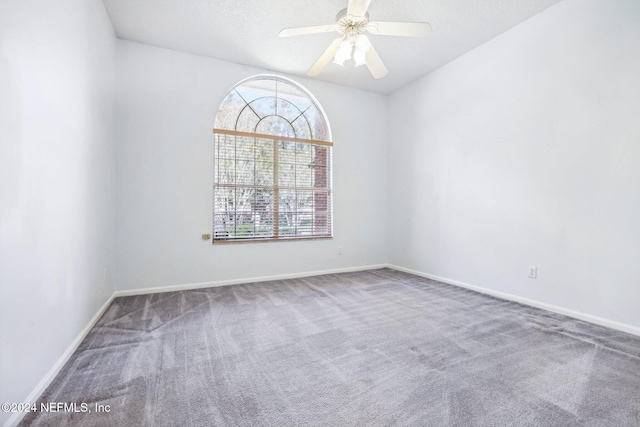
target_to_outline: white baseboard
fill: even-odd
[[[600,317],[569,309],[537,301],[511,294],[493,290],[450,279],[394,265],[390,265],[387,267],[422,277],[464,288],[503,299],[542,309],[598,325],[640,336],[640,327]]]
[[[113,293],[101,307],[79,334],[59,358],[53,366],[31,392],[24,400],[23,403],[34,403],[42,394],[74,353],[82,341],[100,318],[114,299]],[[6,421],[3,427],[12,427],[17,425],[27,413],[22,412],[16,412]]]
[[[115,291],[114,297],[141,295],[155,293],[178,291],[198,289],[212,287],[259,282],[307,277],[329,274],[331,274],[362,271],[390,267],[388,264],[377,264],[373,265],[335,269],[295,273],[275,275],[226,280],[210,282],[193,283],[155,287]]]

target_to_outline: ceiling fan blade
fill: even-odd
[[[418,37],[425,37],[429,35],[432,29],[430,23],[408,22],[385,22],[373,21],[368,23],[367,31],[373,34],[393,36]]]
[[[388,74],[388,71],[386,67],[377,52],[372,45],[366,54],[366,64],[369,70],[375,79],[379,79],[382,78]]]
[[[335,39],[309,70],[306,74],[310,76],[315,76],[319,74],[326,66],[331,60],[334,56],[340,47],[343,38],[341,37]]]
[[[371,0],[349,0],[347,11],[347,14],[358,17],[364,17],[370,4]]]
[[[300,27],[286,28],[282,30],[279,34],[280,37],[286,37],[304,35],[310,34],[323,33],[335,31],[338,27],[334,24],[329,25],[324,25],[314,26]]]

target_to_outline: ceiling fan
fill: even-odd
[[[364,33],[368,32],[372,34],[379,35],[414,37],[426,37],[431,31],[430,23],[418,22],[392,22],[370,21],[367,11],[371,0],[349,0],[348,7],[337,14],[335,24],[314,26],[287,28],[278,33],[280,37],[286,37],[310,34],[331,32],[335,31],[339,33],[341,37],[336,38],[308,71],[306,75],[313,76],[318,75],[334,57],[334,63],[341,66],[353,56],[356,66],[366,65],[375,79],[380,79],[388,74],[388,70],[368,38]]]

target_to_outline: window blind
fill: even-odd
[[[266,240],[329,238],[332,234],[331,178],[332,156],[332,143],[308,139],[278,136],[214,128],[214,243]]]

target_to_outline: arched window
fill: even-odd
[[[328,238],[332,237],[332,143],[328,122],[319,104],[310,93],[290,80],[274,76],[257,76],[240,82],[228,93],[217,112],[214,129],[214,244],[228,242]]]

